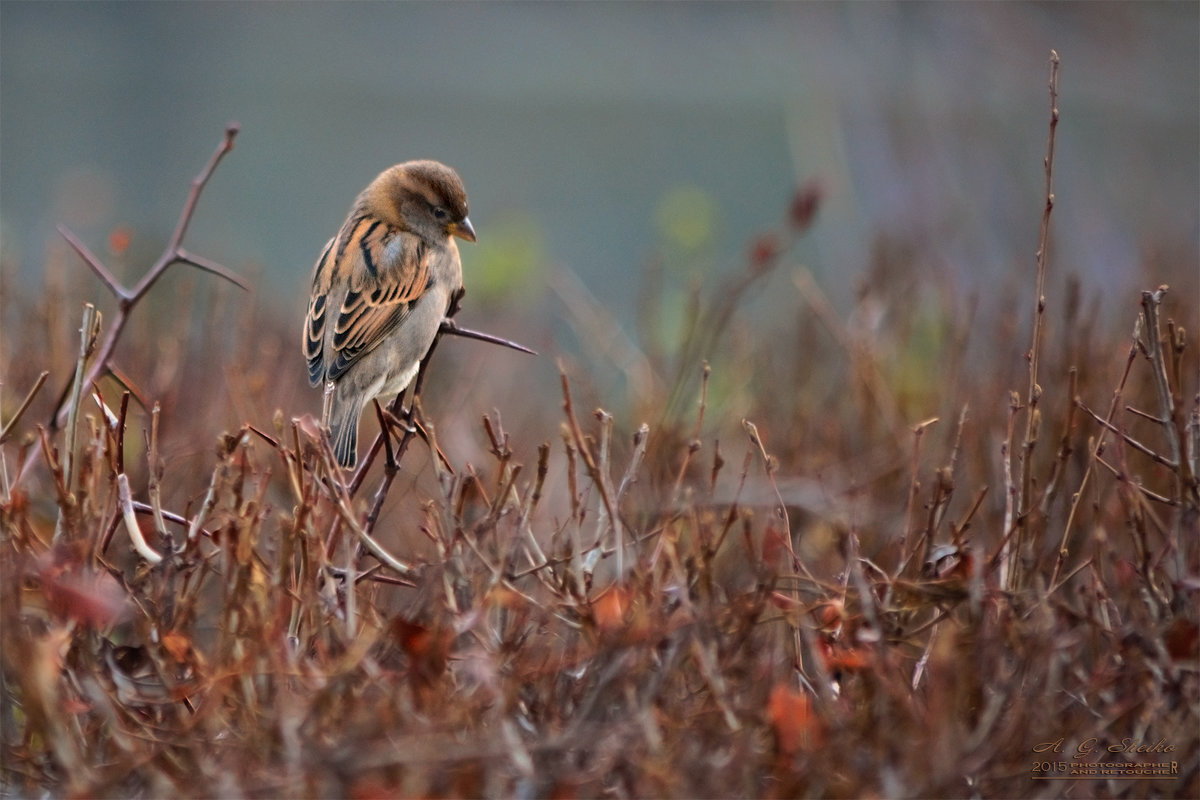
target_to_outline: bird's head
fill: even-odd
[[[413,233],[432,243],[439,243],[452,235],[473,242],[477,239],[468,217],[468,208],[465,188],[458,174],[451,168],[433,160],[420,160],[402,163],[389,168],[379,175],[365,191],[363,199],[369,210],[388,224]]]

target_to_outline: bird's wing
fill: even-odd
[[[336,380],[359,358],[377,346],[405,317],[412,305],[428,288],[430,252],[418,237],[390,229],[382,222],[369,215],[349,219],[339,234],[327,245],[318,262],[305,327],[305,352],[308,360],[310,381],[316,386],[323,380]],[[348,288],[339,308],[331,312],[329,305],[334,289],[343,285]],[[325,347],[327,325],[334,324],[331,350]],[[389,245],[396,236],[402,237],[400,248],[391,248],[392,256],[388,255]]]
[[[317,387],[325,378],[325,367],[323,350],[324,334],[327,316],[326,312],[331,284],[331,252],[337,237],[328,241],[322,252],[315,269],[311,294],[305,321],[303,349],[308,365],[310,384]]]

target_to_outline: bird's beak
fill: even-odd
[[[450,234],[471,242],[476,242],[476,234],[469,219],[465,217],[459,222],[452,223],[447,230]]]

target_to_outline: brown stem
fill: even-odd
[[[1039,435],[1040,417],[1039,404],[1041,389],[1037,382],[1041,348],[1044,333],[1045,287],[1048,268],[1048,246],[1051,214],[1054,206],[1053,169],[1056,135],[1059,113],[1057,103],[1058,91],[1059,55],[1051,49],[1049,83],[1050,117],[1046,155],[1044,159],[1044,206],[1039,231],[1038,248],[1036,254],[1036,292],[1032,339],[1029,354],[1029,381],[1025,402],[1026,425],[1024,440],[1021,450],[1021,471],[1017,521],[1019,526],[1014,550],[1017,555],[1023,552],[1030,532],[1028,515],[1033,506],[1033,452]],[[1009,572],[1010,578],[1018,578],[1020,571]],[[1010,582],[1008,589],[1014,590],[1020,587]]]

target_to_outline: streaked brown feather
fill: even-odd
[[[316,386],[323,380],[335,380],[356,361],[379,344],[404,318],[413,302],[425,292],[429,283],[429,251],[420,238],[392,229],[374,216],[361,215],[351,217],[326,248],[318,262],[307,318],[306,352],[311,383]],[[334,323],[331,352],[325,352],[326,326],[330,323],[326,300],[334,288],[335,277],[348,281],[349,286]],[[387,247],[395,236],[403,237],[399,257],[387,257]]]

